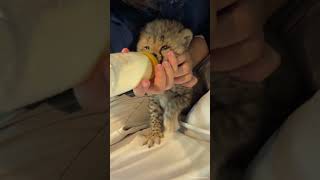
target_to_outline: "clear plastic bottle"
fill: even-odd
[[[141,80],[146,79],[152,79],[154,75],[154,69],[158,62],[156,58],[151,54],[147,52],[130,52],[126,53],[114,53],[110,54],[110,97],[116,96],[131,90],[137,86]]]

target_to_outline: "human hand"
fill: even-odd
[[[99,59],[97,63],[92,69],[91,71],[85,79],[74,87],[73,88],[74,94],[82,108],[91,111],[102,111],[100,112],[107,110],[108,106],[107,105],[109,102],[107,91],[107,81],[109,74],[107,70],[108,55],[107,57],[104,52]]]
[[[214,62],[213,71],[216,72],[226,72],[235,78],[246,81],[257,82],[261,82],[271,74],[280,65],[280,61],[273,49],[266,44],[264,40],[263,27],[266,15],[262,9],[263,0],[253,1],[225,0],[217,0],[216,10],[217,12],[215,18],[217,24],[214,27],[215,38],[213,45]]]
[[[173,87],[174,81],[174,70],[170,63],[166,61],[165,60],[162,64],[158,64],[155,69],[155,76],[154,80],[150,81],[151,80],[142,80],[133,91],[136,96],[144,96],[146,93],[151,94],[160,94],[169,89]],[[122,53],[125,53],[129,52],[129,49],[125,48],[123,50],[122,48]],[[169,61],[173,59],[170,56]]]
[[[193,75],[192,68],[192,59],[190,53],[187,51],[185,52],[179,56],[177,58],[173,55],[173,58],[176,58],[176,59],[177,60],[172,62],[176,62],[177,68],[177,72],[176,70],[174,82],[175,84],[179,84],[183,86],[191,88],[192,87],[198,82],[198,79]]]
[[[191,58],[189,54],[185,53],[178,57],[177,58],[171,50],[166,57],[167,61],[165,60],[162,64],[158,64],[155,69],[155,77],[153,81],[147,80],[143,80],[139,83],[137,87],[132,90],[136,96],[142,96],[146,94],[162,94],[163,92],[172,88],[174,84],[180,84],[186,87],[191,87],[196,84],[197,80],[192,74],[191,62]],[[122,53],[126,53],[130,51],[126,48],[122,49]]]

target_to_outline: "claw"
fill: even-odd
[[[154,144],[154,140],[149,139],[148,144],[148,148],[151,148]]]
[[[148,140],[145,140],[142,145],[143,146],[147,144]]]
[[[156,144],[160,144],[160,138],[158,137],[156,138],[155,139]]]
[[[150,133],[149,135],[145,135],[146,140],[143,142],[142,146],[147,145],[148,145],[149,149],[150,148],[156,143],[156,144],[160,144],[161,142],[161,138],[165,137],[162,135],[164,134],[160,132],[158,133]]]

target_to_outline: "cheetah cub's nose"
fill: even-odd
[[[158,57],[156,53],[152,53],[152,55],[156,57],[158,60]]]

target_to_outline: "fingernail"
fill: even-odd
[[[162,69],[162,65],[160,64],[158,64],[157,67],[158,70],[161,70]]]
[[[174,52],[170,51],[166,54],[169,56],[173,56],[173,53]]]
[[[149,86],[149,82],[147,81],[143,81],[142,84],[144,88],[147,88]]]
[[[122,51],[122,53],[126,53],[130,51],[129,50],[128,48],[123,48]]]

